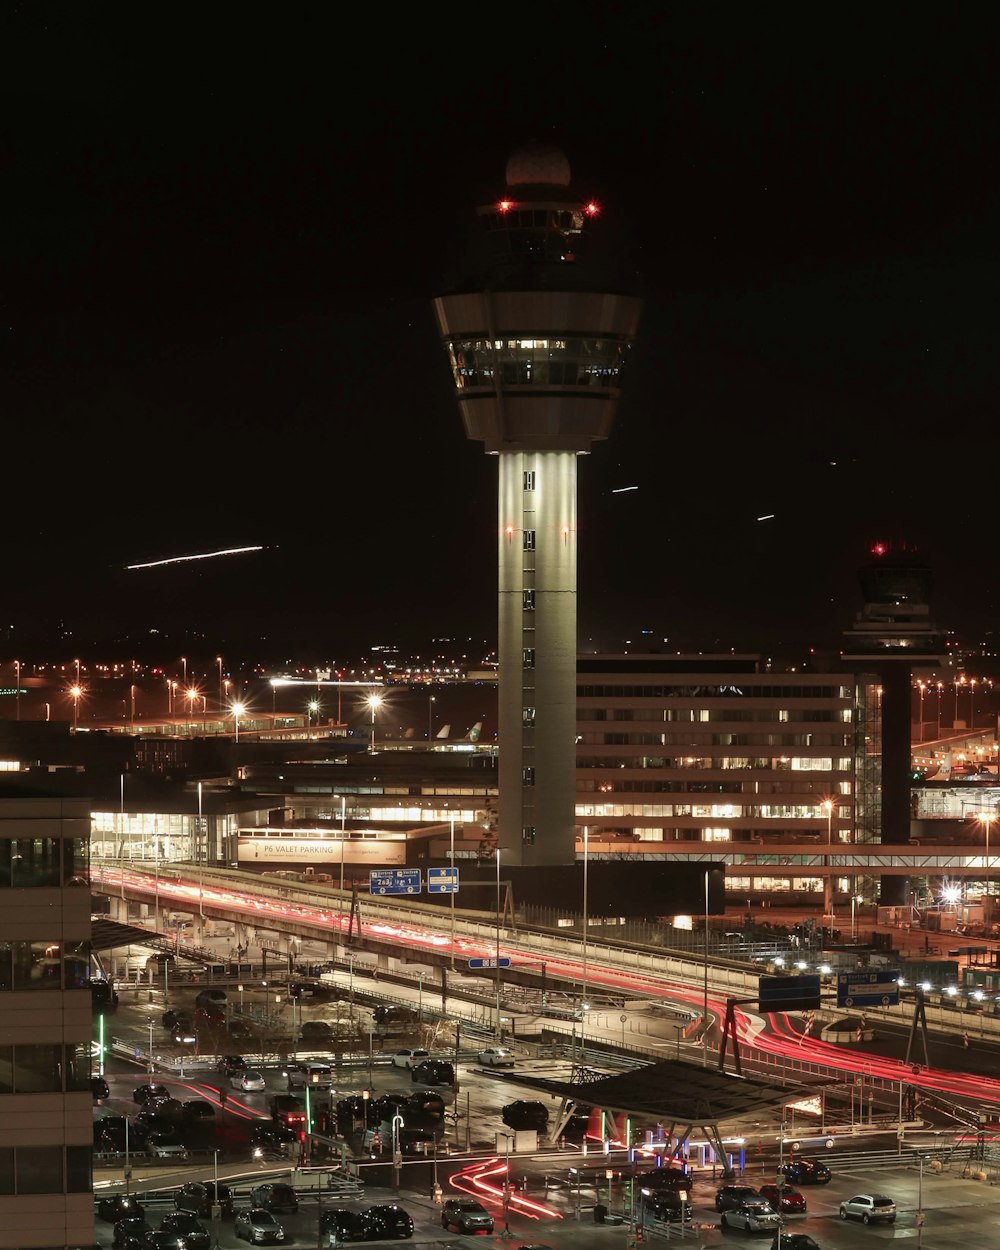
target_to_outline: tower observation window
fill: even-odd
[[[535,551],[535,542],[536,532],[533,530],[525,530],[523,533],[523,549],[526,551]]]
[[[524,611],[533,611],[535,608],[535,593],[534,589],[524,589],[522,592],[522,607]]]

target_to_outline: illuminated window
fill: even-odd
[[[535,530],[525,530],[523,533],[523,549],[526,551],[531,551],[535,550]]]
[[[522,723],[524,727],[532,727],[535,723],[535,707],[524,707],[522,710]]]
[[[535,650],[532,648],[524,648],[522,654],[522,661],[524,669],[534,669],[535,665]]]
[[[535,593],[534,589],[524,589],[522,592],[522,606],[524,611],[533,611],[535,608]]]

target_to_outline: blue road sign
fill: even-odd
[[[855,971],[838,974],[837,981],[837,1005],[842,1008],[891,1006],[899,1004],[899,970],[879,970],[877,971]]]
[[[468,965],[470,969],[485,969],[508,968],[512,965],[509,957],[500,957],[499,959],[495,958],[469,958]]]
[[[421,869],[370,869],[370,893],[374,895],[409,895],[421,893]]]
[[[760,976],[759,981],[759,1005],[762,1010],[795,1010],[805,1008],[818,1008],[820,998],[820,978],[818,974],[795,976]]]
[[[459,868],[449,867],[445,868],[427,868],[427,889],[429,894],[440,893],[457,893],[459,889]]]

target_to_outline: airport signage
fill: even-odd
[[[410,895],[422,893],[421,869],[377,869],[370,871],[370,894],[375,895]]]
[[[468,965],[470,969],[502,969],[511,967],[511,961],[509,957],[502,957],[498,958],[469,958]]]
[[[427,868],[427,890],[429,894],[443,893],[450,894],[458,893],[459,887],[459,868],[447,867],[445,868]]]
[[[899,970],[880,970],[876,971],[854,971],[837,974],[837,1004],[839,1008],[892,1006],[899,1004]]]
[[[820,1000],[820,976],[816,974],[795,976],[760,976],[759,981],[759,1006],[762,1011],[773,1011],[811,1009],[818,1008]]]

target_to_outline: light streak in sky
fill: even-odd
[[[775,519],[776,514],[765,514],[756,518],[757,522],[771,519]]]
[[[252,552],[261,551],[264,547],[257,545],[223,549],[210,552],[166,558],[160,560],[126,566],[127,571],[144,569],[185,562],[196,561]]]
[[[624,493],[630,491],[635,491],[639,489],[637,485],[633,485],[625,487],[612,489],[611,494]]]

